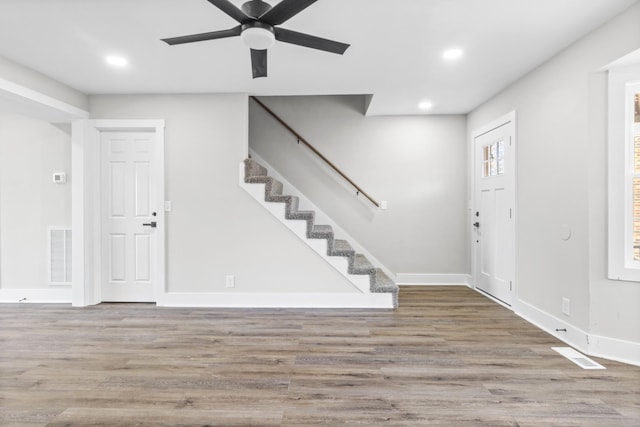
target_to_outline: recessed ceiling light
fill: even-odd
[[[452,48],[454,49],[449,49],[445,51],[444,50],[443,57],[444,59],[449,61],[458,59],[462,57],[464,53],[462,49],[456,48]]]
[[[125,67],[128,63],[128,62],[125,58],[117,56],[109,56],[106,58],[106,62],[110,65],[116,67]]]
[[[430,110],[433,106],[433,105],[430,101],[424,100],[426,101],[423,101],[418,104],[418,108],[422,110]]]

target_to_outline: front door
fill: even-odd
[[[481,290],[509,305],[512,303],[513,287],[515,280],[515,143],[514,121],[509,120],[483,133],[477,134],[474,139],[474,160],[475,208],[473,212],[473,234],[475,250],[474,263],[474,276],[476,288]]]
[[[159,202],[154,183],[163,178],[155,176],[155,171],[159,170],[155,164],[156,137],[154,132],[120,132],[102,131],[101,136],[101,204],[102,208],[101,231],[101,249],[102,269],[101,300],[119,302],[155,302],[154,293],[157,257],[157,234]]]

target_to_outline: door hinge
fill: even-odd
[[[513,289],[513,284],[511,280],[510,281],[510,291],[514,290]]]
[[[512,219],[512,207],[511,209],[510,207],[509,212],[510,219]]]

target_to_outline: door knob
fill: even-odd
[[[479,228],[480,224],[479,222],[475,222],[473,225],[474,227]]]
[[[155,221],[153,221],[149,223],[144,223],[141,225],[153,228],[156,228],[157,226],[157,222]]]

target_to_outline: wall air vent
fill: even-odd
[[[71,230],[60,228],[49,228],[49,285],[70,285],[72,281],[71,270]]]

